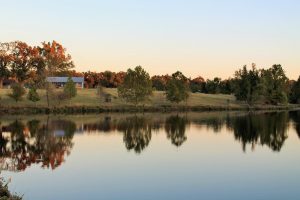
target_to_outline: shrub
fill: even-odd
[[[65,86],[64,87],[64,92],[69,99],[70,99],[76,96],[77,95],[77,91],[76,86],[71,77],[69,77]]]
[[[28,93],[27,98],[29,100],[35,103],[35,102],[40,101],[40,97],[36,90],[36,88],[31,88]]]
[[[12,93],[10,93],[7,95],[16,101],[16,102],[21,101],[23,96],[24,96],[26,92],[24,88],[21,84],[17,83],[15,84],[13,84],[12,87]]]
[[[64,92],[57,92],[56,94],[56,98],[58,102],[58,106],[59,105],[64,101],[71,98],[69,97],[71,96],[67,96],[69,95]]]

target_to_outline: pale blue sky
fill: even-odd
[[[188,76],[194,77],[200,75],[206,78],[217,76],[224,78],[232,76],[235,70],[245,64],[257,63],[258,67],[269,67],[273,64],[282,64],[290,78],[297,78],[300,74],[300,1],[294,0],[204,0],[109,0],[105,1],[97,0],[50,0],[28,0],[24,1],[12,0],[0,0],[1,4],[0,15],[0,41],[21,40],[33,45],[46,41],[56,40],[64,45],[72,56],[78,71],[102,71],[106,70],[119,71],[141,64],[151,75],[171,73],[179,69]]]

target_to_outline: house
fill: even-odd
[[[68,77],[47,77],[47,82],[53,83],[57,87],[62,87],[67,83]],[[71,77],[73,81],[76,85],[77,88],[84,88],[84,77]]]

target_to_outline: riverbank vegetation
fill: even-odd
[[[296,81],[288,79],[282,66],[278,64],[266,69],[262,68],[258,69],[254,63],[250,69],[245,66],[235,72],[233,77],[223,80],[217,77],[211,80],[206,80],[200,76],[193,78],[188,78],[182,73],[178,71],[170,75],[156,75],[151,77],[141,66],[136,67],[125,72],[76,72],[71,57],[63,46],[56,42],[44,42],[39,46],[31,46],[23,42],[18,41],[9,43],[0,43],[0,88],[4,85],[11,89],[0,89],[0,105],[2,112],[23,108],[32,109],[38,112],[50,112],[54,110],[64,113],[64,108],[73,110],[108,111],[123,111],[140,110],[139,106],[146,110],[153,111],[184,110],[205,110],[254,109],[287,108],[294,107],[300,103],[300,78]],[[46,79],[50,76],[65,76],[69,77],[63,88],[58,88]],[[84,83],[85,89],[77,89],[71,77],[84,77]],[[27,98],[23,97],[27,94]]]
[[[11,193],[8,188],[8,183],[4,183],[4,182],[1,178],[0,183],[0,200],[21,200],[22,198],[16,195]]]

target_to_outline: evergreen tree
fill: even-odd
[[[129,68],[124,78],[124,81],[122,85],[118,87],[118,96],[122,98],[129,102],[134,103],[135,107],[136,106],[141,102],[143,102],[149,98],[152,93],[152,83],[149,75],[141,66],[137,66],[134,70],[130,69]]]
[[[166,97],[169,101],[177,103],[177,104],[182,101],[187,101],[187,100],[189,96],[189,89],[188,80],[181,72],[177,71],[176,73],[172,74],[172,76],[171,80],[168,81],[166,91]]]
[[[263,103],[264,101],[265,87],[265,83],[263,79],[261,79],[261,73],[258,69],[257,71],[255,64],[252,64],[252,69],[248,70],[246,65],[235,73],[235,79],[233,80],[234,84],[234,91],[235,95],[238,100],[246,101],[251,104],[256,103]]]
[[[64,87],[64,94],[70,99],[76,96],[77,95],[77,91],[76,86],[74,82],[71,77],[68,77],[68,79],[66,85]]]

